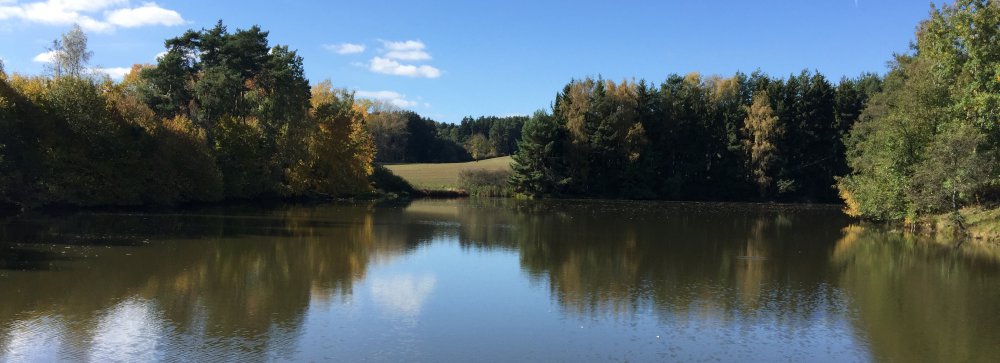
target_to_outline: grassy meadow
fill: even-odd
[[[427,190],[453,190],[459,188],[459,173],[464,170],[508,170],[513,159],[508,156],[463,163],[429,163],[384,165],[395,174],[410,182],[415,188]]]

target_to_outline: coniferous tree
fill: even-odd
[[[563,161],[565,131],[552,116],[542,111],[536,111],[532,117],[525,123],[518,150],[513,157],[511,183],[517,193],[533,197],[560,195],[569,181],[566,176]]]

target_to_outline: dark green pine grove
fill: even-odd
[[[845,137],[862,112],[869,97],[880,89],[881,79],[871,74],[833,84],[819,73],[806,72],[783,79],[775,79],[758,72],[750,75],[738,74],[728,78],[672,75],[659,85],[632,81],[617,82],[590,78],[570,82],[556,97],[552,113],[537,112],[525,125],[513,181],[517,190],[528,195],[592,196],[596,197],[685,200],[772,200],[810,202],[832,202],[838,199],[834,178],[846,174]]]
[[[527,116],[465,118],[458,124],[444,123],[425,118],[414,112],[379,105],[368,120],[367,127],[374,139],[378,150],[376,160],[380,162],[399,163],[428,163],[461,162],[486,158],[511,155],[516,151],[522,128]]]

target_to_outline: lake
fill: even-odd
[[[664,361],[811,362],[874,361],[996,361],[1000,355],[1000,253],[994,249],[930,241],[847,219],[836,207],[604,201],[526,201],[469,199],[258,207],[231,206],[148,213],[83,212],[66,215],[29,215],[0,221],[0,361],[376,361],[478,361],[495,362]]]

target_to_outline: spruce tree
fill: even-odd
[[[518,145],[518,150],[513,156],[514,163],[512,165],[513,172],[510,182],[517,193],[531,197],[537,197],[560,194],[563,188],[569,181],[565,175],[562,160],[563,151],[560,144],[564,134],[562,127],[554,120],[552,116],[541,110],[536,112],[525,124],[522,133],[522,137]]]

